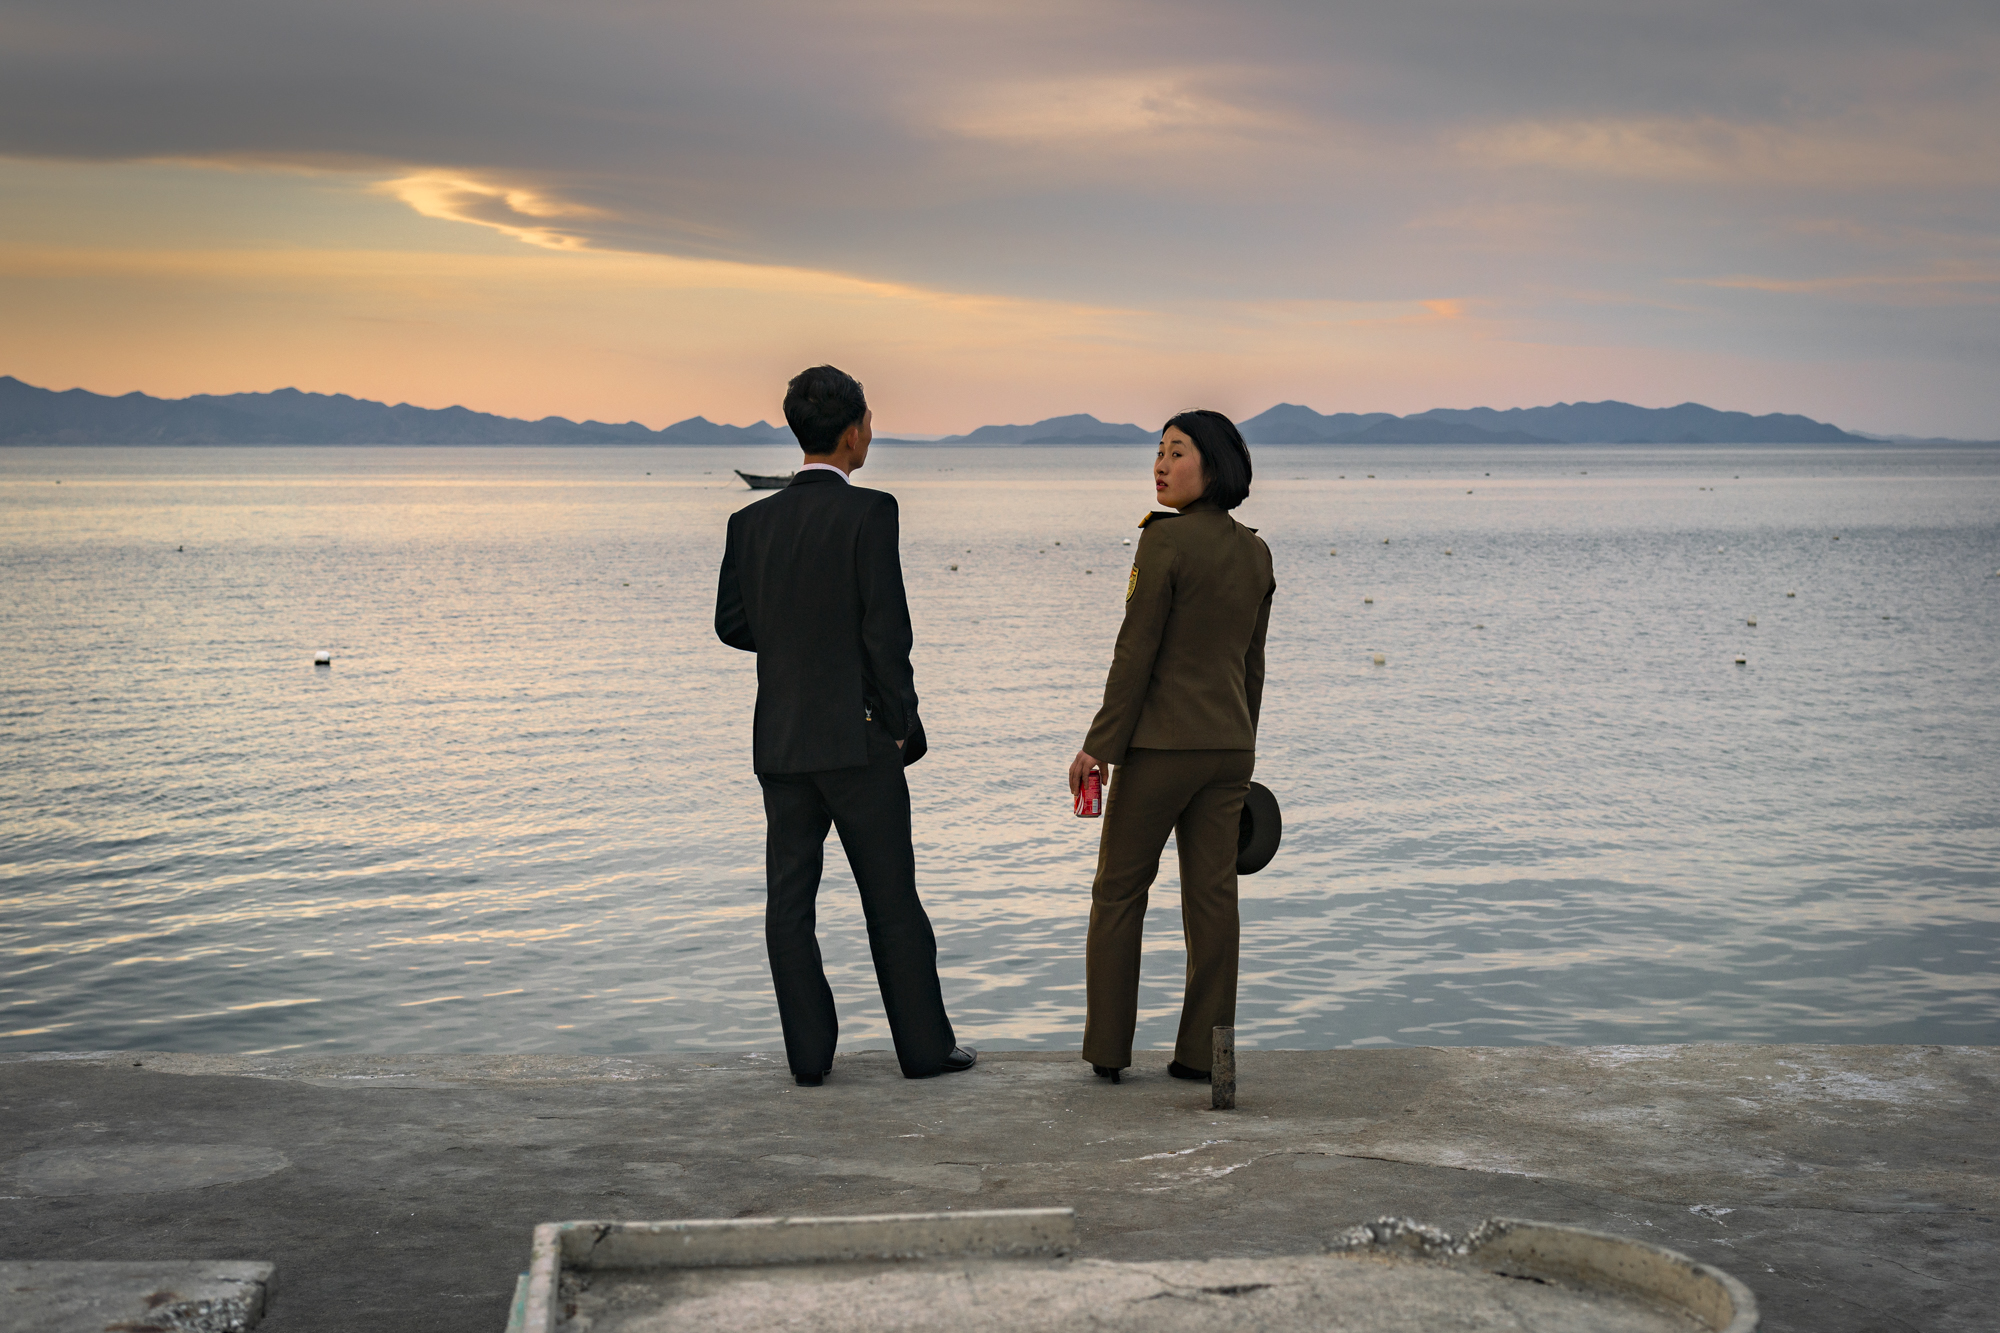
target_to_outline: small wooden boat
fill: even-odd
[[[788,474],[781,476],[770,476],[744,473],[740,470],[733,470],[752,490],[772,490],[783,489],[791,482],[793,474]]]

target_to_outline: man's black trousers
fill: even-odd
[[[839,1025],[816,937],[816,904],[828,827],[836,828],[859,889],[877,978],[902,1072],[913,1078],[938,1074],[956,1042],[943,1002],[937,973],[935,935],[915,888],[910,799],[899,749],[880,727],[870,727],[867,766],[797,774],[759,774],[767,818],[767,887],[766,940],[790,1068],[795,1075],[815,1076],[831,1068]]]

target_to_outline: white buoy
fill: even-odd
[[[1122,544],[1127,546],[1131,545],[1131,540],[1128,538],[1123,540]]]
[[[1716,549],[1717,553],[1724,553],[1725,548],[1719,545]]]
[[[1372,597],[1364,597],[1364,605],[1372,605],[1373,601]]]
[[[1445,555],[1450,556],[1454,554],[1451,548],[1447,548],[1443,551]]]
[[[1795,590],[1793,591],[1789,591],[1785,594],[1787,598],[1795,598],[1796,594]]]
[[[1476,623],[1473,628],[1477,630],[1482,630],[1486,627],[1481,623]]]
[[[955,563],[949,565],[949,570],[955,572],[959,570],[959,565]]]
[[[1390,544],[1390,539],[1384,538],[1381,544]]]
[[[1329,548],[1329,556],[1337,556],[1337,548]]]
[[[1739,655],[1734,660],[1736,665],[1743,665],[1747,664],[1747,657]]]
[[[1378,666],[1386,665],[1386,657],[1382,654],[1375,654],[1373,658],[1373,663]]]
[[[1753,616],[1746,621],[1748,627],[1756,627],[1758,622]]]
[[[315,653],[314,662],[314,666],[330,666],[331,662],[331,653],[324,651]]]

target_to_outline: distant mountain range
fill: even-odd
[[[1320,413],[1303,406],[1282,403],[1237,424],[1251,444],[1646,443],[1804,443],[1867,442],[1867,438],[1800,415],[1724,412],[1692,403],[1664,409],[1648,409],[1613,401],[1520,409],[1439,409],[1403,417],[1387,413]],[[1158,433],[1130,424],[1106,423],[1086,414],[1050,418],[1030,425],[987,426],[966,434],[946,437],[938,443],[1043,444],[1131,443],[1156,439]]]
[[[1073,414],[1043,420],[1027,425],[986,425],[968,433],[944,437],[936,442],[941,444],[1068,445],[1097,444],[1125,444],[1156,441],[1159,433],[1131,424],[1106,423],[1088,414]]]
[[[11,444],[542,444],[790,445],[791,433],[762,421],[741,428],[693,417],[656,431],[635,422],[617,424],[552,417],[530,422],[454,407],[434,410],[294,390],[161,399],[135,392],[113,398],[77,389],[57,393],[0,375],[0,445]],[[1693,403],[1658,410],[1610,401],[1520,409],[1438,409],[1402,417],[1387,413],[1321,413],[1300,405],[1279,404],[1238,424],[1252,444],[1628,443],[1632,444],[1873,442],[1868,438],[1801,415],[1724,412]],[[1022,425],[990,425],[936,442],[953,445],[1136,445],[1157,439],[1156,430],[1075,413]]]
[[[520,444],[790,444],[791,433],[761,421],[747,428],[720,424],[696,416],[656,431],[635,422],[616,424],[551,417],[531,422],[454,407],[436,410],[285,389],[270,392],[160,399],[136,392],[114,397],[74,389],[61,393],[30,386],[11,376],[0,376],[0,444]]]
[[[1239,424],[1247,441],[1255,443],[1726,443],[1813,443],[1866,442],[1868,438],[1801,415],[1772,413],[1760,416],[1720,411],[1693,402],[1659,410],[1613,401],[1565,404],[1525,409],[1438,409],[1403,417],[1384,413],[1323,415],[1301,405],[1281,404]]]

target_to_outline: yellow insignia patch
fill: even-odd
[[[1129,602],[1135,593],[1139,572],[1135,564],[1130,572],[1125,600]]]

